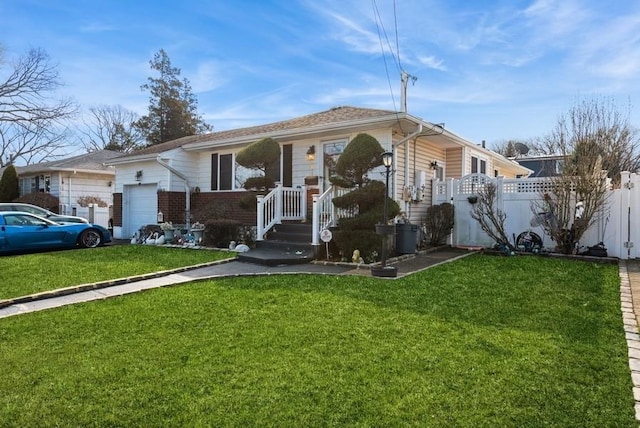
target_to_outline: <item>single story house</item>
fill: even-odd
[[[404,112],[344,106],[275,123],[185,137],[145,148],[107,161],[107,165],[115,167],[116,173],[113,191],[113,232],[115,238],[128,239],[144,225],[165,221],[184,224],[208,219],[190,217],[198,208],[214,202],[227,207],[226,216],[254,226],[259,216],[254,209],[247,210],[239,207],[239,201],[246,193],[242,186],[250,172],[235,162],[235,155],[249,144],[267,137],[275,139],[281,146],[280,168],[277,172],[281,188],[304,189],[305,212],[300,219],[308,218],[313,195],[322,194],[331,187],[329,180],[333,173],[333,165],[349,142],[359,133],[368,133],[377,139],[385,150],[393,152],[394,159],[390,181],[391,194],[411,221],[420,221],[431,201],[431,179],[457,178],[475,172],[510,178],[528,175],[531,171],[499,154],[464,139],[445,129],[444,125],[431,123]],[[385,180],[385,168],[373,171],[372,178]]]
[[[20,196],[38,192],[46,192],[58,198],[60,202],[58,213],[65,215],[75,215],[87,217],[88,209],[79,203],[81,197],[96,198],[104,202],[108,208],[113,205],[113,185],[115,181],[115,168],[111,166],[106,166],[104,162],[122,155],[122,153],[108,150],[100,150],[72,157],[24,166],[16,166],[16,171],[18,175]],[[109,217],[106,213],[104,219],[97,223],[106,227]]]

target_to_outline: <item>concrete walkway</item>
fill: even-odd
[[[319,262],[293,265],[283,265],[271,267],[257,264],[239,262],[234,260],[217,262],[196,267],[185,268],[110,281],[81,285],[18,298],[0,301],[0,318],[53,308],[71,304],[103,299],[137,292],[148,289],[162,287],[196,281],[217,278],[258,275],[309,274],[348,275],[371,276],[369,267],[350,263]],[[393,265],[398,267],[398,278],[471,254],[471,251],[445,248],[434,251],[402,257],[393,260]]]

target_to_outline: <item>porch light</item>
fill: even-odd
[[[315,146],[313,145],[311,146],[310,146],[306,153],[306,159],[309,161],[314,161],[315,159]]]

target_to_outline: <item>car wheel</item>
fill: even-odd
[[[88,248],[94,248],[99,246],[102,242],[102,236],[100,232],[94,229],[86,229],[80,234],[78,242],[81,247]]]

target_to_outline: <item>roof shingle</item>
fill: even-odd
[[[322,112],[307,115],[288,120],[262,125],[184,137],[164,143],[153,145],[120,157],[124,158],[134,156],[159,153],[193,143],[209,141],[213,142],[256,135],[310,128],[330,124],[387,116],[397,113],[393,111],[346,106],[332,108]]]

